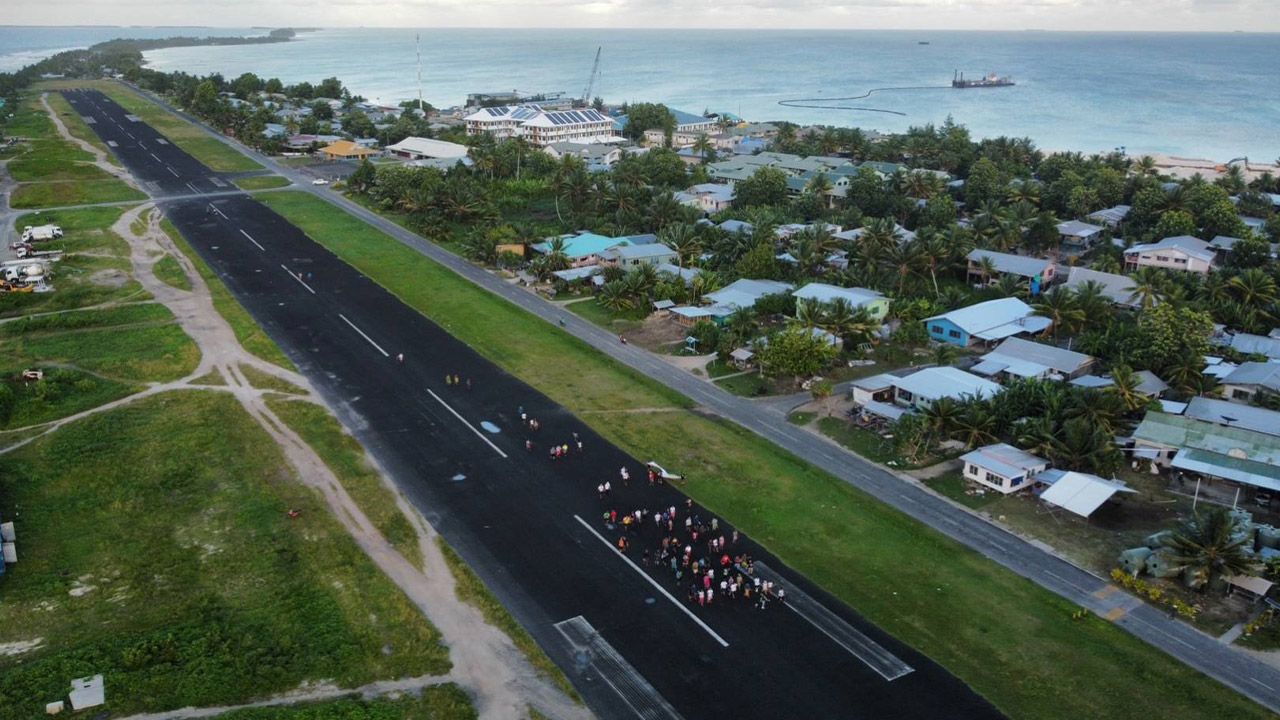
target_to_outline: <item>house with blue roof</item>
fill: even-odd
[[[623,245],[635,244],[627,238],[617,238],[605,236],[589,232],[583,232],[575,236],[565,236],[559,239],[564,241],[563,252],[570,262],[571,267],[580,267],[598,264],[600,260],[600,254],[607,249]],[[552,247],[552,241],[548,240],[531,246],[532,250],[540,254],[546,254],[550,252]]]

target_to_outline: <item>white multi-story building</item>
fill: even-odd
[[[465,118],[467,134],[473,136],[487,133],[499,139],[521,136],[532,144],[541,147],[560,142],[587,143],[607,139],[613,136],[613,120],[594,109],[582,109],[555,111],[528,105],[483,108]]]

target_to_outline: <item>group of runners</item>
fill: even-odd
[[[764,610],[771,604],[785,602],[785,589],[756,575],[752,558],[740,548],[740,536],[738,530],[722,531],[718,518],[703,519],[695,510],[692,500],[687,498],[683,510],[674,505],[659,509],[639,508],[626,512],[612,508],[602,512],[601,519],[608,530],[619,533],[615,545],[619,552],[631,556],[636,548],[641,548],[640,561],[646,568],[655,568],[668,572],[676,588],[685,590],[686,601],[701,607],[726,603],[742,604]],[[596,486],[599,500],[606,501],[611,497],[612,485],[607,481]],[[662,475],[649,468],[650,485],[661,483]],[[625,485],[630,475],[625,465],[618,472]]]

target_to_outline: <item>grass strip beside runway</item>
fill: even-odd
[[[39,83],[35,86],[36,91],[89,88],[101,91],[128,111],[150,125],[175,144],[216,172],[241,172],[261,169],[261,165],[185,120],[177,116],[119,83],[108,80],[56,80]]]
[[[487,622],[507,634],[538,672],[551,680],[568,696],[581,705],[582,699],[562,671],[546,654],[524,627],[520,625],[469,566],[443,538],[437,535],[436,541],[456,582],[456,594],[459,599],[478,608]]]
[[[22,557],[4,577],[4,603],[0,603],[0,644],[40,639],[37,648],[14,655],[0,654],[0,719],[40,716],[46,701],[65,696],[68,678],[104,672],[112,715],[194,706],[233,704],[295,688],[303,681],[328,679],[347,688],[382,679],[446,673],[451,666],[438,632],[368,558],[333,517],[319,495],[293,477],[278,448],[229,394],[178,390],[84,419],[0,458],[0,493],[8,519],[18,520]]]
[[[285,192],[264,195],[259,198],[333,252],[500,365],[586,419],[598,431],[639,458],[653,457],[691,476],[687,491],[884,629],[935,659],[1014,718],[1138,718],[1155,714],[1177,718],[1269,717],[1261,707],[1099,618],[1071,619],[1075,606],[733,424],[690,412],[650,413],[600,413],[594,411],[661,407],[690,408],[688,400],[612,360],[580,341],[478,287],[372,227],[311,195]]]

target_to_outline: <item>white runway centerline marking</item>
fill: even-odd
[[[508,458],[507,454],[499,448],[487,437],[464,418],[438,395],[428,388],[427,392],[469,429],[479,437],[504,459]]]
[[[166,169],[175,177],[180,177],[179,173],[176,171],[170,166],[166,165]]]
[[[799,588],[787,581],[762,562],[758,560],[755,564],[757,575],[763,579],[770,580],[786,590],[785,607],[798,615],[831,639],[837,644],[888,681],[892,681],[911,673],[914,669],[891,652],[855,628],[828,608]]]
[[[152,158],[158,162],[161,162],[159,158],[153,153],[149,153],[149,154]]]
[[[217,206],[210,202],[209,208],[214,212],[224,219],[227,219],[227,217]]]
[[[186,186],[191,189],[193,193],[199,194],[199,190],[190,182],[185,182]]]
[[[643,578],[696,623],[723,647],[728,647],[729,643],[720,636],[699,617],[672,595],[624,554],[617,553],[624,561]],[[607,547],[614,552],[618,552],[612,543],[611,543],[579,516],[575,514],[573,517]]]
[[[315,290],[308,285],[302,278],[300,273],[294,273],[285,265],[281,264],[282,269],[292,277],[311,293],[316,294]]]
[[[339,312],[339,317],[383,355],[385,357],[389,357],[389,353],[388,353],[344,315]]]
[[[265,248],[261,245],[250,235],[242,229],[239,231],[251,242],[261,250],[265,252]]]

